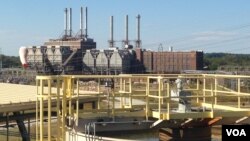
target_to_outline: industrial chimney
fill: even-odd
[[[69,35],[71,38],[72,34],[72,8],[70,8],[69,11]]]
[[[141,44],[140,35],[140,18],[141,18],[139,14],[136,18],[137,18],[137,34],[136,47],[139,48],[140,48]]]
[[[83,35],[83,7],[81,7],[80,14],[80,36],[82,39]]]
[[[109,42],[110,48],[114,47],[114,43],[113,32],[113,16],[110,16],[110,41]]]
[[[64,26],[65,38],[67,36],[68,24],[68,14],[67,16],[68,12],[67,8],[65,8],[64,12],[65,10],[65,22]]]
[[[88,30],[87,32],[88,28],[88,10],[86,6],[85,11],[85,38],[89,37],[88,36]]]
[[[125,28],[126,34],[125,32],[126,36],[125,34],[126,39],[125,40],[127,45],[128,43],[128,15],[126,15],[125,24]]]
[[[128,15],[126,15],[125,20],[125,43],[124,41],[125,45],[126,45],[130,44],[127,42],[129,42],[128,37]]]

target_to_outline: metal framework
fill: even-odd
[[[110,75],[106,76],[102,75],[72,75],[50,76],[37,76],[37,93],[36,116],[37,122],[36,126],[37,140],[53,140],[51,130],[52,112],[56,112],[57,118],[57,130],[56,139],[64,141],[66,132],[67,131],[73,130],[73,125],[78,126],[79,118],[110,117],[114,119],[119,116],[137,116],[144,117],[146,121],[152,118],[159,120],[192,119],[205,118],[220,119],[224,117],[250,117],[250,93],[246,82],[250,80],[250,76],[228,75],[202,74],[190,74],[146,75],[142,74],[140,75]],[[172,96],[170,91],[176,88],[174,81],[179,78],[183,80],[184,91],[189,91],[193,94],[190,96]],[[172,99],[190,99],[191,103],[191,107],[195,109],[194,111],[180,112],[176,111],[178,103]],[[96,107],[88,109],[84,108],[80,110],[79,105],[80,99],[87,99],[90,98],[97,98]],[[89,85],[80,85],[91,81],[94,85],[94,89],[83,90]],[[46,118],[48,122],[44,122],[45,118],[44,111],[48,113]],[[138,112],[131,112],[138,108],[142,109]],[[103,105],[103,101],[108,101],[107,105]],[[52,105],[52,101],[56,101],[56,105]],[[48,138],[43,138],[45,134]],[[44,129],[47,124],[47,130]]]

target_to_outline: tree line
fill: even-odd
[[[250,66],[250,54],[239,54],[221,53],[205,53],[203,58],[204,64],[204,68],[207,68],[209,70],[217,70],[219,66]]]
[[[14,68],[21,67],[21,63],[19,57],[20,56],[11,56],[1,55],[0,57],[2,58],[0,58],[2,61],[2,67],[5,68],[12,68],[13,67]]]

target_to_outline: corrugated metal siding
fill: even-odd
[[[155,52],[152,53],[153,58],[152,63],[153,61],[153,73],[156,73],[158,71],[157,64],[157,60],[158,60],[157,56]]]
[[[187,54],[183,54],[183,59],[182,57],[183,65],[183,70],[188,70],[189,69],[188,66],[189,66],[188,63],[189,59]]]
[[[152,70],[151,72],[154,73],[179,73],[183,70],[193,70],[202,69],[203,65],[203,52],[194,52],[196,51],[188,52],[156,52],[144,51],[143,54],[143,63],[145,67],[146,72],[150,72],[150,70],[151,69]],[[152,57],[148,54],[152,53]],[[151,68],[150,62],[152,62],[152,66]]]
[[[145,68],[145,70],[147,73],[151,73],[153,70],[153,53],[150,51],[144,51],[143,54],[143,64]]]
[[[142,62],[143,60],[142,53],[142,49],[140,48],[135,48],[136,58],[138,61]]]
[[[190,70],[196,70],[196,54],[197,53],[194,52],[190,53]]]

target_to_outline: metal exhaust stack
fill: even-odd
[[[64,26],[65,36],[67,36],[68,24],[68,14],[67,16],[68,12],[67,8],[65,8],[64,12],[65,10],[65,22]]]
[[[86,6],[85,11],[85,36],[87,39],[88,35],[88,24],[87,26],[88,22],[88,10]]]
[[[83,35],[83,7],[81,7],[80,14],[80,36],[82,39]]]
[[[113,16],[111,16],[110,19],[110,46],[111,48],[114,47],[114,43],[113,32]]]
[[[139,15],[135,18],[137,18],[137,34],[136,47],[139,48],[140,48],[141,43],[140,36],[140,20],[141,16]]]
[[[71,38],[72,34],[72,8],[69,8],[69,35]]]
[[[126,15],[125,20],[125,45],[128,45],[128,15]]]

